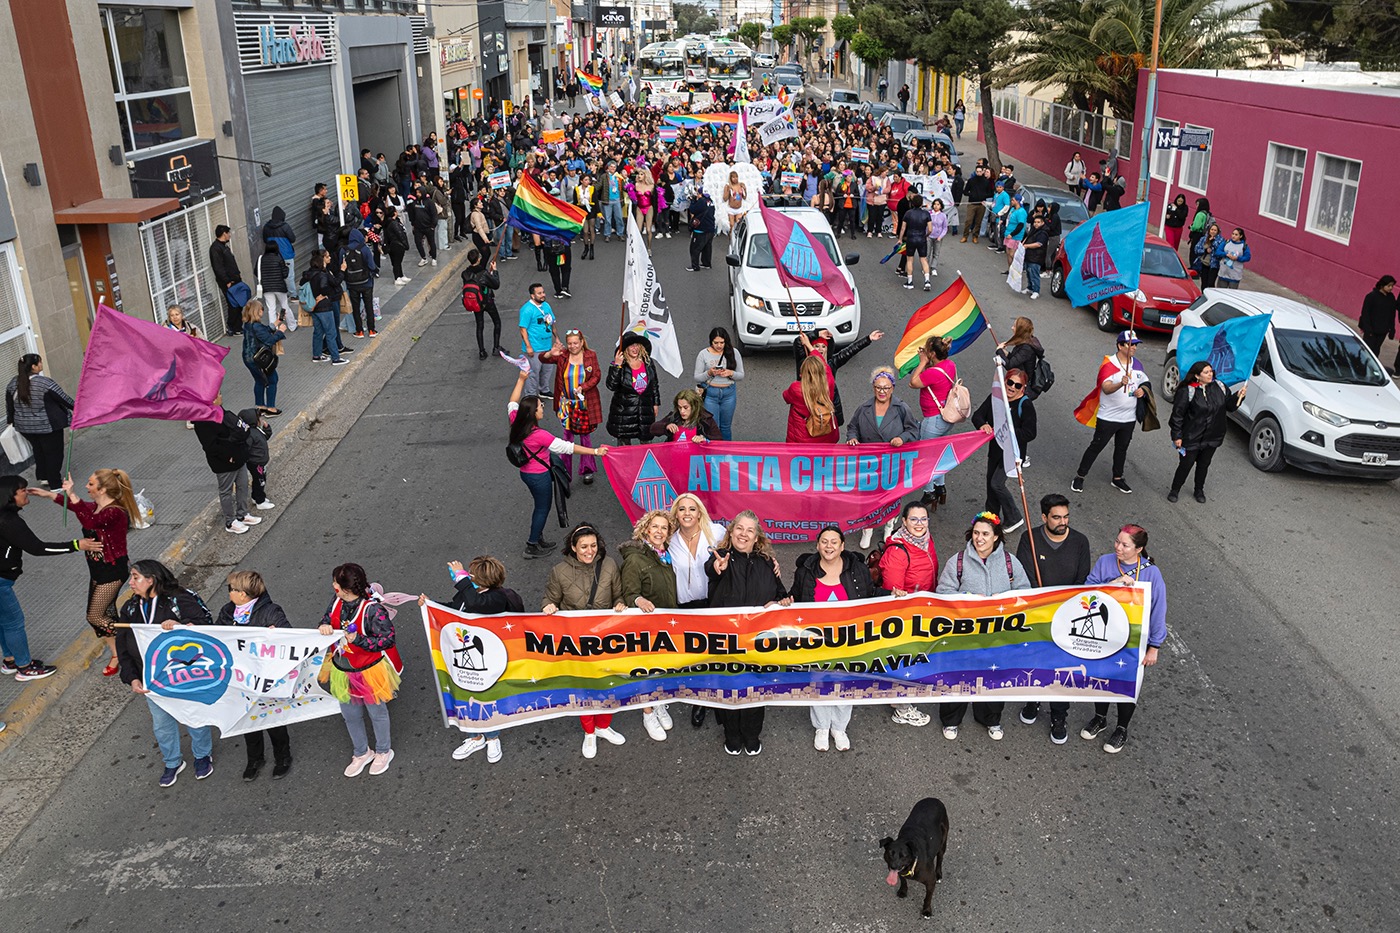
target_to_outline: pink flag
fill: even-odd
[[[834,263],[824,247],[819,244],[808,230],[792,218],[762,205],[760,200],[760,209],[768,234],[772,253],[777,259],[775,266],[780,280],[786,288],[809,287],[838,307],[854,304],[854,294],[841,269]]]
[[[128,418],[201,421],[222,419],[222,409],[215,404],[225,373],[222,362],[229,349],[149,322],[136,319],[100,304],[80,374],[71,427],[78,429]]]

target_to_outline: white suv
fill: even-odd
[[[841,254],[829,224],[822,212],[808,206],[770,206],[805,227],[844,275],[855,296],[854,304],[835,308],[811,288],[793,288],[790,295],[779,280],[762,214],[755,209],[738,223],[731,238],[726,261],[729,267],[729,288],[735,341],[751,348],[790,347],[798,330],[830,329],[838,344],[848,343],[859,336],[861,320],[860,294],[848,267],[859,261],[859,254]]]
[[[1177,339],[1182,327],[1217,325],[1230,318],[1272,312],[1272,320],[1248,385],[1249,391],[1234,419],[1251,431],[1248,444],[1251,463],[1260,470],[1273,473],[1288,464],[1311,471],[1388,480],[1400,477],[1400,392],[1377,358],[1347,325],[1305,304],[1259,292],[1208,288],[1182,315],[1169,343],[1162,378],[1162,395],[1170,401],[1181,379],[1176,354]]]

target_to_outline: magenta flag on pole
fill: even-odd
[[[765,206],[760,202],[760,209],[768,234],[772,253],[777,259],[775,265],[780,280],[786,288],[808,287],[812,289],[837,307],[855,304],[854,294],[841,269],[832,260],[827,251],[806,228],[792,218]]]
[[[229,349],[153,323],[139,320],[100,304],[84,358],[75,401],[72,426],[74,430],[128,418],[199,421],[222,419],[222,409],[214,403],[226,372],[222,362]]]
[[[884,444],[839,445],[732,442],[686,442],[610,448],[604,465],[610,486],[632,522],[650,509],[667,509],[682,492],[697,495],[715,521],[727,522],[744,509],[756,510],[768,536],[775,542],[815,542],[824,526],[832,523],[847,531],[879,525],[897,516],[903,500],[918,495],[934,475],[948,473],[992,439],[979,430],[896,446]]]

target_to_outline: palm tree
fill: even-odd
[[[1099,113],[1106,103],[1117,117],[1134,121],[1139,70],[1150,64],[1156,0],[1030,0],[1020,29],[1025,34],[1014,61],[998,70],[994,80],[998,86],[1029,81],[1037,91],[1052,85],[1063,86],[1076,107]],[[1164,0],[1158,64],[1162,68],[1240,68],[1265,52],[1257,18],[1263,2],[1231,7],[1216,0]]]

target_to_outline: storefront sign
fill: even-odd
[[[475,100],[482,100],[484,97],[484,90],[480,88],[476,88],[471,90],[471,97]]]
[[[197,197],[221,190],[221,177],[216,155],[215,143],[211,140],[203,140],[174,152],[167,152],[136,159],[130,163],[129,169],[133,195],[137,197],[174,197],[186,202]]]
[[[342,202],[350,203],[359,201],[359,190],[358,179],[356,175],[343,174],[337,176],[339,195]]]
[[[475,44],[474,39],[469,37],[455,42],[445,42],[441,45],[439,57],[441,67],[445,69],[456,67],[473,67],[476,63]]]
[[[630,7],[606,6],[597,6],[594,23],[597,28],[630,28],[632,24],[631,17],[631,11]]]
[[[338,43],[335,33],[333,16],[323,14],[308,14],[236,12],[234,18],[241,73],[245,74],[333,64],[338,61]]]

